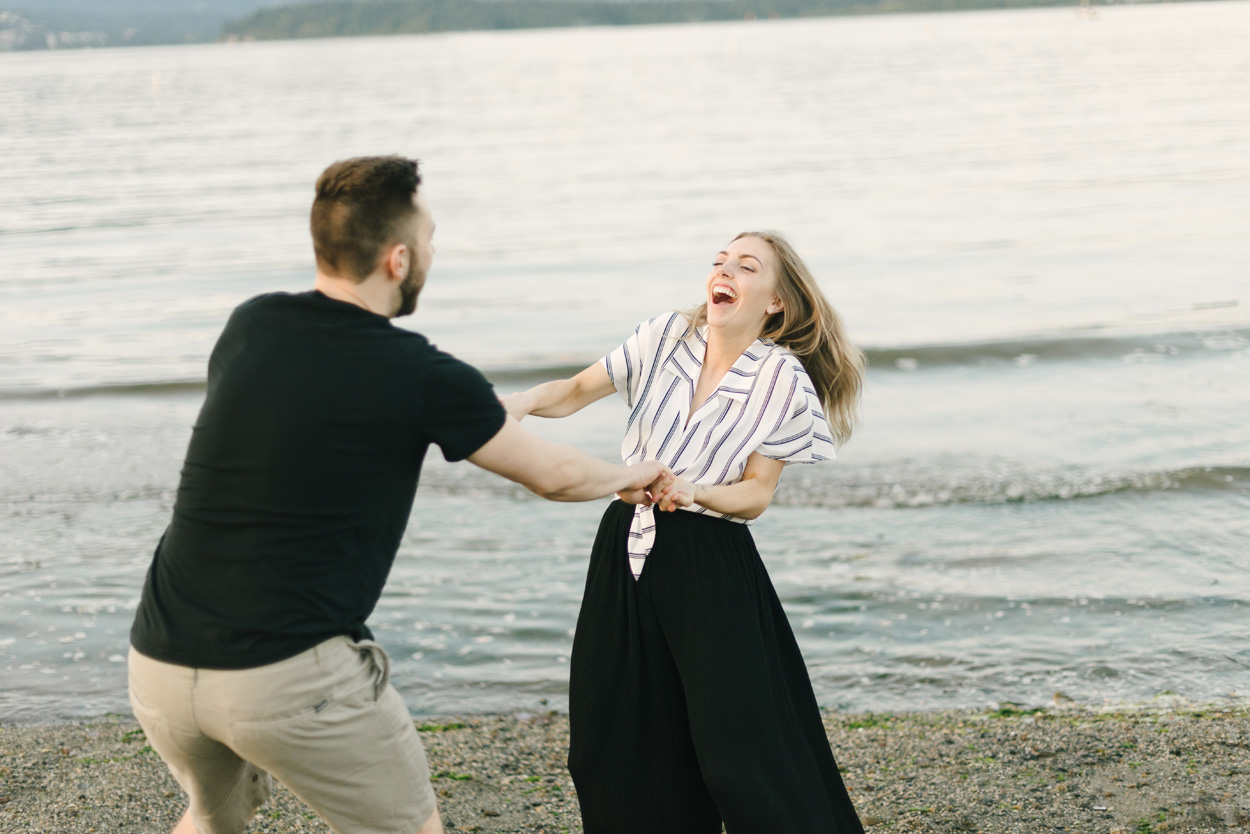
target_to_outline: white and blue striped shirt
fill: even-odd
[[[673,313],[643,322],[626,342],[601,360],[618,392],[631,409],[621,452],[626,464],[658,459],[691,483],[709,485],[739,483],[751,452],[788,463],[810,463],[834,458],[836,448],[813,384],[795,354],[769,340],[757,339],[736,361],[712,396],[690,414],[706,348],[706,326],[692,330],[683,314]],[[631,571],[637,579],[656,538],[654,508],[636,506],[628,543]],[[749,520],[715,513],[695,504],[683,509],[748,524]]]

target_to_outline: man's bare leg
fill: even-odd
[[[417,834],[444,834],[444,830],[439,812],[436,807],[434,812]],[[183,834],[183,832],[175,832],[175,834]]]
[[[189,807],[173,830],[171,834],[198,834],[191,817]]]

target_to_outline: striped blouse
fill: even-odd
[[[730,484],[740,482],[750,453],[757,451],[768,458],[793,463],[810,463],[835,458],[835,445],[813,385],[795,354],[767,339],[757,339],[738,359],[713,394],[689,416],[706,349],[706,325],[692,331],[685,316],[673,312],[642,323],[626,342],[601,360],[616,389],[630,408],[621,454],[627,464],[658,459],[691,483],[707,485]],[[655,509],[636,505],[628,542],[631,571],[637,579],[655,540]],[[713,512],[696,504],[683,509],[749,525],[749,520]]]

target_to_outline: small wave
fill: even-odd
[[[61,399],[95,396],[156,396],[187,393],[203,392],[206,386],[204,380],[176,380],[172,381],[142,382],[96,385],[76,387],[13,389],[0,389],[0,401]]]
[[[1250,349],[1250,329],[1123,336],[1105,336],[1089,335],[911,346],[892,348],[872,348],[865,350],[872,370],[896,368],[907,372],[935,366],[1004,363],[1025,366],[1038,361],[1067,361],[1089,359],[1116,359],[1133,362],[1186,354],[1243,351]]]
[[[909,482],[891,478],[880,470],[849,472],[788,472],[779,486],[774,501],[775,505],[832,509],[855,508],[905,509],[964,504],[996,504],[1087,499],[1120,493],[1149,493],[1165,491],[1210,491],[1250,493],[1250,466],[1211,466],[1147,472],[1016,472],[998,475],[966,473],[957,478],[940,481],[917,479]],[[523,498],[530,495],[525,489],[472,467],[433,466],[422,474],[421,491],[445,494]]]
[[[537,363],[533,366],[494,367],[486,366],[482,368],[484,374],[492,384],[515,386],[536,384],[552,380],[572,377],[596,361],[596,357],[591,357],[584,362],[576,364],[563,363],[550,365]]]
[[[924,368],[954,365],[1003,364],[1026,366],[1038,361],[1066,361],[1090,359],[1108,359],[1132,362],[1189,354],[1236,352],[1250,350],[1250,328],[1139,335],[1080,334],[958,343],[947,343],[893,347],[871,346],[863,348],[872,371],[896,369],[912,371]],[[538,358],[529,366],[484,367],[484,373],[495,383],[521,383],[567,377],[581,370],[598,357],[589,356],[579,364],[567,362],[545,364]]]
[[[206,388],[206,379],[189,380],[142,381],[108,384],[56,387],[0,388],[0,401],[65,399],[98,396],[129,396],[146,397],[190,393],[203,393]],[[532,364],[508,366],[480,366],[484,374],[492,384],[513,387],[536,384],[554,379],[571,377],[596,360],[592,357],[580,364],[558,363],[545,363],[540,360]]]
[[[1230,466],[1205,466],[1162,471],[1108,473],[1063,471],[1059,472],[1013,473],[1009,476],[971,476],[939,483],[922,481],[912,482],[831,478],[802,474],[781,482],[774,501],[780,505],[831,508],[871,507],[876,508],[916,508],[960,504],[989,504],[1076,500],[1122,493],[1150,493],[1170,490],[1189,491],[1250,492],[1250,467]]]

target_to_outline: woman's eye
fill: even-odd
[[[744,271],[751,272],[755,272],[754,268],[747,265],[742,265],[741,267]]]
[[[723,265],[723,261],[714,261],[713,264],[714,267],[719,267]]]

